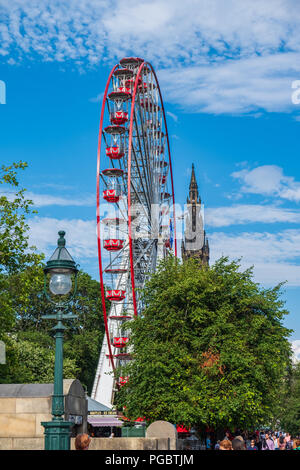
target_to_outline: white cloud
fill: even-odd
[[[2,19],[0,27],[0,54],[5,62],[21,61],[24,57],[61,62],[70,60],[80,66],[113,63],[122,56],[135,55],[150,61],[160,68],[158,75],[162,82],[164,96],[171,101],[195,112],[220,113],[251,113],[255,117],[259,116],[262,109],[269,111],[290,111],[297,108],[291,101],[291,82],[300,78],[300,12],[297,0],[217,0],[172,0],[142,0],[138,3],[132,0],[60,0],[0,0]]]
[[[290,229],[278,233],[260,232],[245,232],[237,234],[228,234],[221,232],[217,232],[209,233],[209,241],[211,252],[212,262],[223,255],[232,258],[238,258],[242,257],[242,266],[246,268],[254,264],[254,271],[255,279],[265,285],[272,285],[287,280],[290,286],[300,286],[300,265],[294,264],[300,256],[300,230]]]
[[[300,257],[300,230],[291,229],[275,234],[265,232],[230,234],[219,232],[209,233],[209,240],[211,251],[211,263],[223,255],[228,255],[231,259],[243,257],[241,266],[245,268],[254,265],[254,273],[256,281],[266,285],[274,285],[281,281],[287,280],[289,286],[300,286],[300,266],[293,263]],[[96,222],[92,220],[74,219],[61,219],[37,216],[29,220],[30,230],[30,244],[35,246],[48,257],[54,249],[58,237],[57,233],[60,229],[66,231],[67,246],[75,260],[82,264],[90,263],[96,276],[97,243],[96,228]],[[107,257],[104,252],[104,263]]]
[[[221,207],[205,209],[205,224],[212,227],[224,227],[232,225],[237,225],[253,223],[300,223],[300,211],[296,210],[280,208],[276,206],[242,204],[238,205],[234,205],[230,207]]]
[[[89,101],[93,103],[98,103],[102,101],[104,96],[104,92],[99,93],[96,97],[94,97],[90,98]]]
[[[33,201],[35,207],[40,207],[53,205],[62,206],[91,206],[95,204],[95,197],[91,195],[79,198],[65,197],[56,196],[48,194],[38,194],[27,191],[25,196]]]
[[[231,177],[239,179],[245,185],[241,188],[241,192],[259,194],[270,196],[275,196],[292,201],[296,202],[300,201],[300,182],[295,181],[293,177],[284,176],[282,168],[275,165],[264,165],[251,170],[246,169],[232,173]]]
[[[40,217],[36,216],[29,220],[30,231],[29,232],[29,244],[37,247],[39,251],[43,252],[49,257],[56,245],[59,230],[64,230],[66,234],[67,247],[74,258],[83,259],[97,257],[97,246],[96,225],[96,221],[77,219],[60,219],[45,217]]]
[[[52,195],[50,194],[40,194],[29,191],[26,191],[25,198],[33,201],[33,205],[36,207],[42,207],[54,205],[57,206],[77,206],[81,207],[92,206],[95,204],[95,195],[88,195],[78,198],[70,196],[69,197]],[[8,191],[3,193],[11,200],[14,198],[15,193]]]
[[[39,252],[45,253],[46,259],[51,256],[57,244],[58,235],[58,231],[65,230],[66,246],[74,259],[78,263],[85,266],[85,270],[97,279],[99,275],[98,268],[97,234],[96,225],[96,220],[72,219],[60,219],[49,217],[34,216],[28,220],[29,230],[29,245],[36,247]],[[102,250],[102,260],[104,264],[111,262],[109,254],[106,250]],[[104,239],[105,230],[104,225],[101,223],[101,238]],[[124,233],[119,236],[125,238]]]
[[[3,55],[15,46],[22,52],[29,54],[36,52],[46,59],[62,60],[67,59],[79,60],[87,58],[91,62],[98,61],[104,57],[111,57],[129,53],[148,57],[152,61],[171,62],[178,59],[198,63],[200,58],[210,56],[214,58],[221,54],[227,57],[237,54],[243,57],[255,53],[264,54],[285,47],[289,50],[299,50],[300,43],[298,30],[300,17],[297,0],[275,0],[271,3],[267,0],[226,0],[187,0],[183,3],[178,0],[171,2],[167,0],[142,0],[138,2],[129,0],[125,3],[121,0],[45,0],[41,2],[37,0],[2,0],[0,4],[2,9],[1,42]]]
[[[293,362],[295,363],[299,361],[300,359],[300,340],[295,340],[291,342],[291,344],[293,352]]]
[[[289,52],[287,53],[276,53],[260,55],[254,54],[250,57],[239,57],[196,66],[189,66],[164,69],[159,70],[159,77],[167,100],[193,112],[199,112],[217,114],[227,113],[234,114],[252,113],[253,117],[260,117],[255,111],[261,109],[271,112],[276,112],[280,111],[289,112],[298,108],[292,102],[292,93],[291,84],[294,79],[300,76],[300,52]]]
[[[172,118],[177,124],[178,121],[178,116],[173,113],[169,111],[167,111],[166,114]]]

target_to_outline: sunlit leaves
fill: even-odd
[[[119,406],[126,405],[126,413],[131,417],[147,416],[151,420],[166,419],[174,423],[203,427],[210,426],[216,428],[226,426],[247,427],[271,418],[273,407],[278,401],[278,390],[290,360],[291,349],[288,340],[290,332],[282,324],[282,320],[287,313],[280,298],[280,286],[265,290],[252,280],[252,269],[241,272],[239,262],[230,262],[224,257],[209,269],[202,269],[192,260],[183,264],[173,258],[169,257],[151,278],[143,292],[146,307],[142,316],[133,322],[129,323],[134,360],[119,375],[130,375],[129,383],[122,387],[118,395]]]

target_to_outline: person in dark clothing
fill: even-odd
[[[259,436],[256,436],[255,442],[256,440],[255,444],[258,450],[262,450],[262,442],[259,438]]]
[[[232,446],[233,450],[246,450],[245,446],[245,442],[243,438],[240,436],[236,436],[232,441]]]
[[[255,440],[253,439],[251,439],[250,446],[248,446],[247,450],[258,450],[255,444]]]

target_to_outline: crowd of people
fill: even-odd
[[[258,451],[289,450],[300,450],[300,437],[298,436],[293,437],[288,432],[276,431],[256,431],[252,433],[245,432],[234,436],[229,432],[226,432],[224,437],[222,440],[218,440],[213,446],[210,436],[207,436],[206,443],[206,450],[251,450]]]

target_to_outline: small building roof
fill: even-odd
[[[106,412],[111,411],[111,409],[104,405],[99,402],[98,402],[90,397],[87,397],[88,401],[88,412]]]

